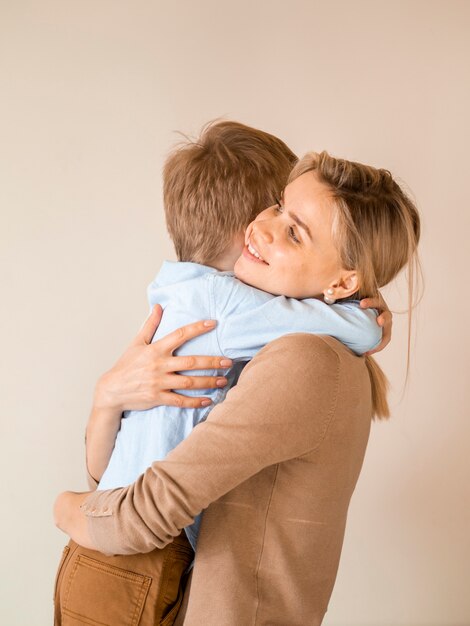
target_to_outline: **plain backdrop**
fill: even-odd
[[[407,316],[395,314],[393,343],[379,358],[391,381],[392,420],[374,424],[363,470],[351,505],[341,565],[324,626],[453,626],[470,624],[470,502],[468,333],[469,210],[468,159],[469,127],[470,2],[460,1],[359,1],[191,0],[173,2],[128,0],[0,0],[0,24],[1,389],[2,539],[0,622],[7,626],[46,626],[52,623],[52,596],[55,570],[65,538],[53,525],[51,510],[56,493],[65,489],[84,490],[84,432],[95,380],[120,354],[147,315],[145,288],[165,258],[174,258],[162,216],[161,169],[166,154],[179,139],[176,130],[195,135],[210,118],[225,117],[259,127],[283,138],[299,155],[313,148],[392,170],[416,199],[423,219],[421,254],[426,282],[424,297],[416,312],[409,381],[405,387]],[[386,291],[391,308],[398,311],[407,305],[403,285]]]

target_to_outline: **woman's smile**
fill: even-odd
[[[267,265],[270,265],[264,259],[258,251],[256,247],[252,243],[250,239],[249,239],[242,252],[243,255],[250,261]]]

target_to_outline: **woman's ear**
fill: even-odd
[[[346,298],[352,295],[358,291],[360,286],[358,273],[353,270],[351,271],[347,271],[342,274],[338,282],[332,285],[336,299],[341,299]]]

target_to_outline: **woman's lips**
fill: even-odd
[[[244,257],[253,262],[264,264],[268,265],[269,264],[260,257],[259,258],[253,254],[250,250],[250,248],[257,252],[255,248],[253,248],[249,242],[244,248],[242,254]]]

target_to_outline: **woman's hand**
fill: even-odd
[[[178,389],[206,389],[226,386],[227,381],[225,377],[179,375],[175,373],[183,370],[226,369],[232,365],[231,360],[220,357],[198,356],[173,356],[173,352],[184,343],[191,339],[214,329],[217,323],[212,320],[200,321],[180,328],[152,344],[151,342],[162,316],[162,308],[157,304],[135,339],[114,366],[99,379],[95,390],[94,407],[110,409],[121,412],[125,410],[145,410],[159,405],[176,406],[185,408],[206,406],[210,404],[210,399],[203,397],[188,397],[173,392]]]
[[[361,300],[360,304],[361,308],[374,308],[379,311],[379,315],[377,318],[377,324],[382,327],[383,334],[381,343],[374,349],[364,354],[364,356],[369,356],[382,350],[390,343],[392,331],[392,315],[384,299],[380,296],[376,298],[368,298]]]
[[[92,542],[88,531],[87,518],[80,508],[82,504],[88,496],[90,492],[79,493],[67,491],[60,494],[55,501],[53,512],[55,525],[61,530],[72,538],[75,542],[84,547],[92,549],[95,548]]]
[[[93,405],[86,429],[86,449],[87,467],[90,478],[96,483],[100,480],[109,462],[120,425],[123,410],[144,410],[160,405],[184,407],[203,407],[212,404],[208,397],[191,397],[175,393],[174,389],[205,389],[225,386],[227,382],[226,377],[177,375],[176,372],[183,370],[218,369],[231,367],[232,361],[221,357],[197,356],[173,356],[173,352],[186,341],[214,329],[217,323],[212,320],[200,321],[180,328],[152,344],[151,342],[162,316],[162,308],[156,305],[137,336],[112,369],[103,375],[99,380],[96,387]]]

